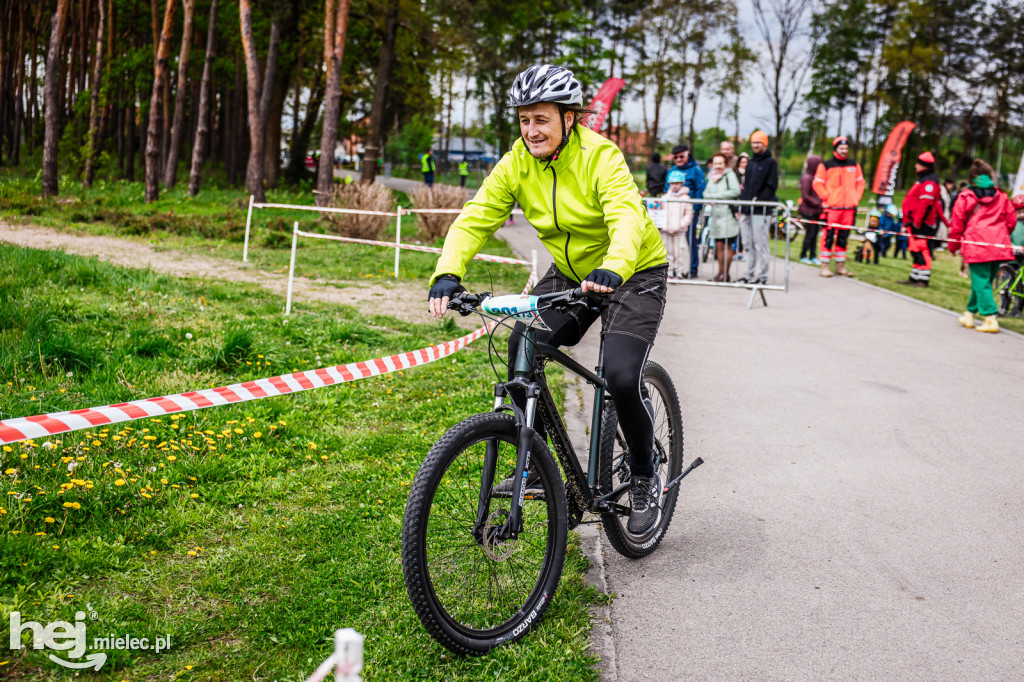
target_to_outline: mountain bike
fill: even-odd
[[[538,296],[500,296],[455,294],[448,307],[464,315],[476,313],[501,325],[512,318],[524,322],[510,380],[495,383],[493,410],[467,418],[448,430],[435,444],[414,477],[405,513],[402,542],[402,562],[409,597],[424,627],[439,643],[458,654],[479,655],[523,637],[539,622],[557,589],[566,553],[568,531],[581,523],[601,523],[613,548],[629,558],[645,557],[659,546],[674,514],[680,481],[703,462],[699,457],[683,470],[683,426],[678,397],[668,372],[655,362],[647,362],[642,375],[644,396],[655,424],[654,465],[664,487],[660,515],[653,529],[639,536],[628,533],[630,457],[616,417],[615,404],[604,377],[604,334],[596,370],[591,372],[563,352],[537,339],[541,311],[586,306],[598,311],[600,302],[577,289]],[[586,473],[579,460],[546,381],[545,366],[554,361],[593,386],[594,398]],[[538,414],[551,441],[558,463],[535,426]],[[598,520],[583,520],[586,513],[598,514]]]
[[[1024,305],[1024,259],[1019,254],[1016,261],[1004,263],[998,269],[994,282],[994,290],[997,300],[997,314],[1002,317],[1021,316]]]

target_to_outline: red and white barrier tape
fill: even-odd
[[[424,365],[451,355],[484,335],[495,326],[495,321],[489,323],[455,340],[416,350],[369,360],[299,372],[212,388],[104,406],[25,417],[0,420],[0,445],[39,438],[116,423],[273,397],[349,382]],[[536,271],[530,273],[523,294],[528,293],[536,281]]]
[[[899,232],[877,228],[851,226],[800,217],[801,218],[791,218],[791,222],[815,224],[831,228],[846,229],[844,230],[871,231],[880,234],[886,234],[896,236],[912,236],[906,232]],[[922,239],[985,246],[1011,248],[1016,251],[1020,251],[1022,247],[1016,246],[1009,243],[992,243],[961,239],[953,239],[947,236],[945,237],[921,235],[912,235],[919,239]]]
[[[432,253],[441,253],[442,249],[435,247],[413,244],[380,241],[312,233],[298,230],[297,235],[305,237],[323,239],[377,246]],[[531,262],[517,259],[486,254],[477,254],[474,259],[492,262],[510,264],[532,266]]]

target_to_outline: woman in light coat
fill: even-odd
[[[709,205],[710,212],[709,229],[711,238],[715,239],[715,250],[719,273],[711,280],[717,282],[730,282],[729,270],[733,256],[732,242],[739,233],[739,224],[730,205],[726,204]],[[711,159],[710,171],[704,193],[706,199],[726,200],[739,198],[740,193],[740,182],[735,172],[729,168],[724,155],[717,153]]]

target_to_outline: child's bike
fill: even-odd
[[[1024,256],[1018,254],[1015,262],[1002,263],[998,270],[994,282],[994,290],[997,300],[997,314],[1001,317],[1021,316],[1024,306]]]
[[[683,470],[683,425],[677,393],[666,370],[648,361],[643,372],[644,391],[655,426],[655,469],[664,484],[659,520],[650,531],[640,536],[628,533],[630,460],[604,376],[604,336],[597,368],[593,373],[559,350],[536,339],[540,311],[600,305],[577,289],[540,296],[501,296],[456,294],[448,306],[464,315],[476,312],[502,322],[511,318],[529,321],[516,355],[512,380],[496,383],[493,410],[466,418],[446,432],[433,447],[414,478],[405,513],[401,559],[410,600],[425,629],[440,643],[455,653],[477,655],[523,637],[538,623],[556,591],[564,565],[568,530],[583,522],[584,513],[597,513],[612,546],[627,558],[645,557],[659,546],[672,519],[681,480],[703,462],[699,457]],[[587,472],[581,466],[546,381],[546,363],[557,362],[595,387]],[[534,427],[538,415],[550,436],[558,462]],[[526,400],[511,401],[512,392]]]

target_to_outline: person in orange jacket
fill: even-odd
[[[930,279],[932,260],[931,252],[928,245],[929,237],[933,237],[937,234],[939,221],[944,219],[940,188],[940,181],[935,171],[935,158],[929,150],[918,156],[915,166],[917,180],[908,192],[902,205],[904,213],[904,227],[909,237],[909,251],[913,260],[913,264],[908,279],[898,283],[909,286],[924,287],[928,286]]]
[[[815,173],[813,188],[822,199],[827,225],[822,232],[819,256],[822,268],[820,273],[821,277],[833,277],[829,262],[834,260],[836,264],[835,274],[852,276],[846,268],[847,241],[856,219],[856,210],[865,189],[865,181],[862,169],[856,161],[848,158],[849,142],[845,136],[838,136],[833,141],[833,157],[820,165]]]

